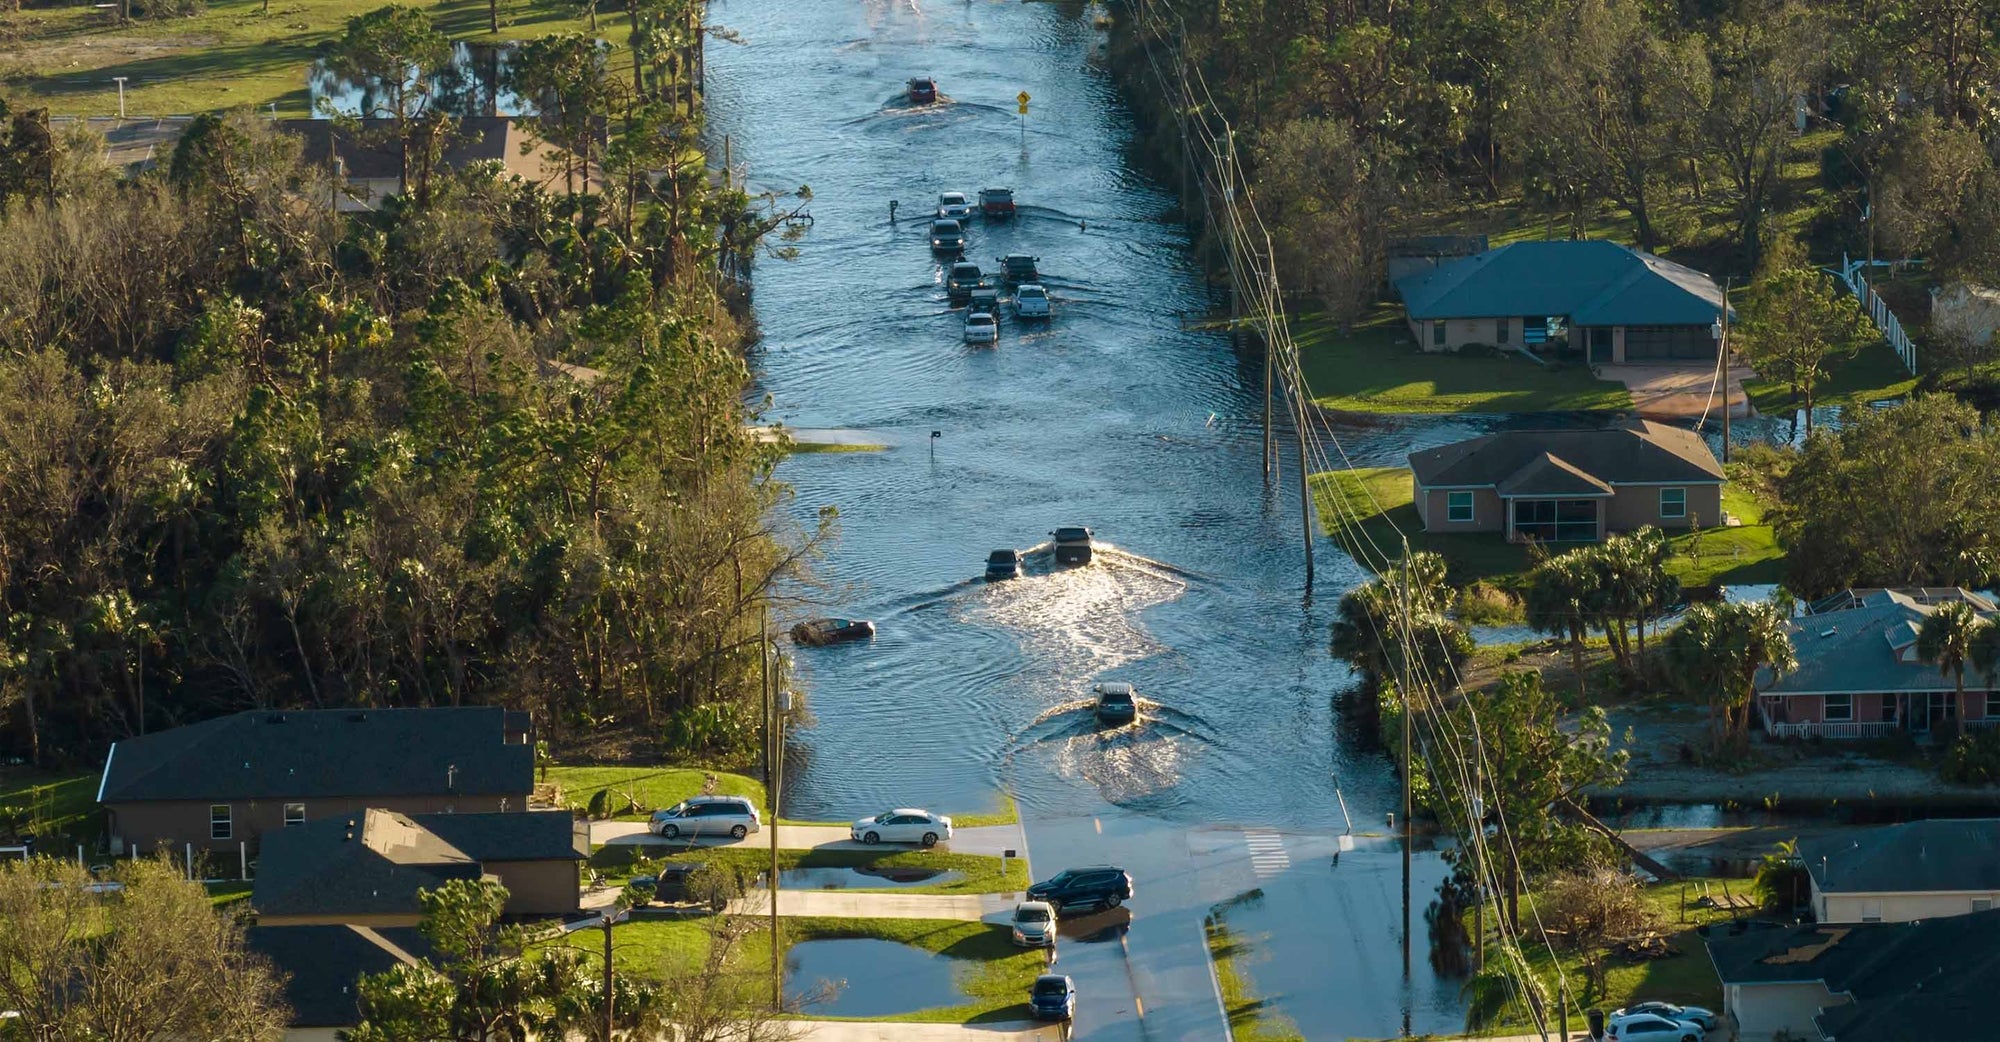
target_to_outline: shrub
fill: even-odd
[[[1566,936],[1569,944],[1580,950],[1598,948],[1608,941],[1643,933],[1654,925],[1653,915],[1644,903],[1637,879],[1611,868],[1600,868],[1586,872],[1559,875],[1552,880],[1541,910],[1546,922]]]
[[[1949,746],[1939,768],[1940,776],[1947,782],[1964,785],[1990,785],[2000,781],[2000,731],[1985,730],[1961,733]]]
[[[1521,602],[1510,592],[1498,586],[1482,580],[1476,581],[1460,590],[1455,599],[1455,611],[1459,620],[1469,625],[1504,625],[1521,622],[1524,617]]]

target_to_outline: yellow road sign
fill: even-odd
[[[1031,97],[1027,91],[1021,91],[1016,98],[1019,112],[1024,115],[1028,112],[1029,104]]]

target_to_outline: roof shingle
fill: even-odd
[[[1719,484],[1725,479],[1720,465],[1697,433],[1641,419],[1630,424],[1606,429],[1531,430],[1498,432],[1410,454],[1409,463],[1418,482],[1429,488],[1495,488],[1504,495],[1539,493],[1508,491],[1504,486],[1517,480],[1521,489],[1548,487],[1553,495],[1575,490],[1582,495],[1607,493],[1617,484]]]
[[[1710,325],[1723,311],[1722,291],[1705,275],[1684,266],[1604,240],[1516,242],[1406,277],[1396,284],[1410,316],[1418,320],[1523,316],[1567,316],[1575,326]]]
[[[2000,891],[2000,818],[1976,819],[1928,819],[1875,827],[1852,834],[1806,839],[1800,843],[1798,855],[1822,892],[1834,893]]]

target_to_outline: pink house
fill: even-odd
[[[1917,655],[1916,642],[1923,623],[1939,604],[1963,600],[1983,615],[1994,616],[1997,606],[1982,594],[1955,588],[1852,590],[1814,606],[1814,610],[1789,624],[1798,668],[1774,680],[1766,671],[1759,674],[1754,705],[1765,730],[1774,737],[1869,738],[1905,731],[1921,735],[1958,726],[1979,727],[2000,724],[2000,688],[1968,664],[1962,700],[1954,679]]]

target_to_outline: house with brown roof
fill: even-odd
[[[266,837],[250,902],[262,926],[347,924],[374,927],[414,926],[421,920],[419,893],[457,879],[497,881],[509,890],[505,914],[524,916],[556,916],[578,911],[582,863],[589,855],[584,826],[567,811],[406,815],[377,808],[344,818],[328,818]]]
[[[1723,469],[1697,433],[1642,419],[1623,426],[1601,429],[1504,431],[1410,454],[1414,504],[1427,533],[1503,533],[1509,542],[1582,542],[1649,525],[1672,529],[1720,523]]]
[[[256,855],[259,837],[331,817],[344,820],[372,807],[410,814],[525,811],[534,785],[533,742],[529,716],[495,707],[442,707],[438,708],[293,711],[247,711],[119,741],[108,752],[97,797],[107,814],[113,851],[193,850],[217,853],[229,866]]]
[[[290,119],[279,121],[280,129],[303,138],[303,159],[318,165],[332,168],[348,189],[335,204],[343,212],[377,210],[385,199],[398,193],[401,169],[393,118],[374,117],[358,120],[358,135],[342,121],[323,119]],[[502,116],[467,116],[453,120],[452,133],[440,157],[440,170],[460,170],[482,162],[497,163],[504,173],[532,183],[560,188],[574,164],[534,133],[533,119]],[[593,178],[583,178],[578,187],[587,192],[596,188]]]
[[[1926,620],[1944,603],[1963,602],[1983,617],[2000,621],[2000,608],[1984,594],[1955,587],[1849,590],[1813,605],[1811,612],[1787,623],[1797,665],[1780,677],[1761,670],[1755,678],[1754,710],[1765,733],[1778,738],[1878,738],[1904,732],[1918,735],[2000,725],[2000,684],[1968,666],[1962,696],[1957,681],[1917,653],[1917,639]]]

